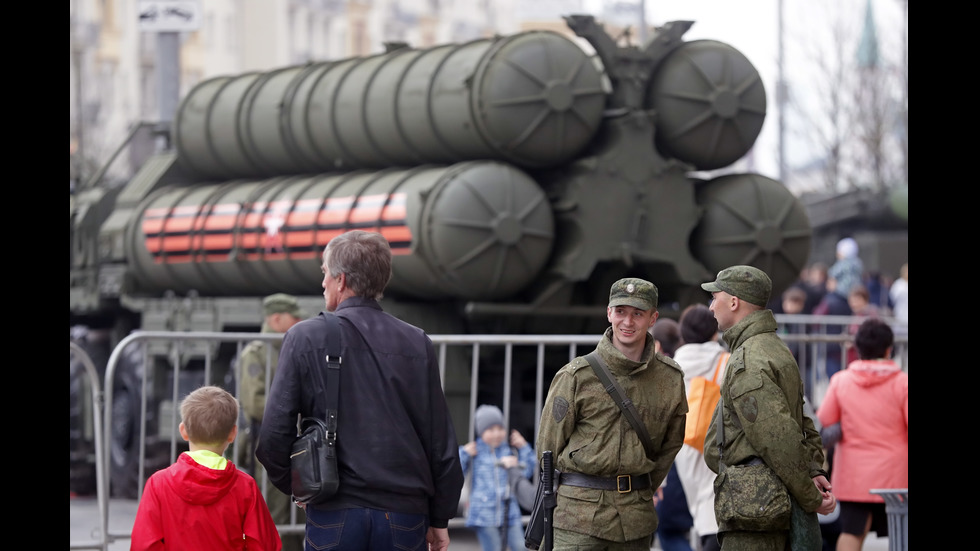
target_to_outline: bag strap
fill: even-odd
[[[654,455],[653,447],[648,433],[645,426],[639,420],[639,416],[634,404],[625,394],[622,388],[611,374],[607,366],[600,356],[594,351],[584,357],[590,364],[606,390],[620,408],[622,412],[638,435],[649,458]]]
[[[340,368],[342,358],[340,354],[342,341],[341,336],[341,330],[338,316],[331,314],[325,314],[324,318],[327,323],[327,354],[325,358],[327,365],[326,392],[326,417],[325,422],[327,429],[327,441],[335,444],[337,435],[337,423],[339,396]]]
[[[715,370],[713,375],[712,382],[717,384],[717,379],[722,365],[727,362],[727,358],[731,355],[723,350],[719,352]]]
[[[722,392],[719,397],[720,417],[718,425],[717,438],[717,443],[719,454],[719,461],[720,467],[719,472],[725,468],[725,465],[723,460],[724,438],[724,414],[726,406],[725,405],[724,393]],[[715,375],[717,376],[718,371],[718,367],[720,367],[722,358],[724,358],[727,364],[727,359],[732,355],[723,351],[720,354],[719,363],[716,367]]]

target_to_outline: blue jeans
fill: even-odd
[[[689,532],[685,531],[669,530],[657,530],[657,536],[660,546],[663,551],[691,551],[692,549],[690,545]]]
[[[427,515],[398,513],[365,508],[356,508],[328,511],[311,507],[307,509],[306,546],[307,551],[335,549],[373,551],[378,550],[427,550],[426,534],[429,526]]]
[[[476,533],[481,545],[483,551],[502,551],[501,532],[501,527],[471,527]],[[521,551],[526,550],[524,535],[524,529],[519,522],[512,525],[508,526],[507,533],[508,544],[510,551]]]

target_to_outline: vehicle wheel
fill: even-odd
[[[81,351],[72,350],[70,354],[70,491],[71,495],[86,496],[95,495],[97,482],[96,477],[93,404],[91,397],[93,384],[101,386],[106,363],[109,356],[108,342],[104,334],[79,326],[71,328],[70,339]],[[81,354],[86,354],[96,370],[97,381],[90,381]]]
[[[84,408],[87,403],[85,399],[86,393],[90,391],[90,385],[86,379],[84,368],[78,360],[72,359],[70,363],[70,495],[87,496],[94,495],[96,487],[96,474],[94,456],[94,443],[86,437],[86,417]]]
[[[111,487],[110,494],[114,497],[136,499],[139,490],[140,431],[143,421],[141,401],[142,368],[140,354],[125,354],[118,367],[113,384],[112,409],[112,425],[110,435],[109,468]]]

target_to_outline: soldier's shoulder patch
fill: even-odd
[[[585,357],[580,356],[575,358],[564,367],[564,369],[572,373],[576,372],[576,371],[586,367],[591,367]]]
[[[739,370],[744,369],[745,365],[745,348],[742,346],[738,346],[735,350],[731,352],[726,369],[727,371],[732,372]]]
[[[656,358],[663,363],[673,368],[682,373],[683,373],[683,370],[679,364],[674,360],[670,357],[661,354],[657,354]]]
[[[736,398],[763,387],[764,382],[762,376],[757,370],[747,369],[740,369],[730,375],[726,374],[726,380],[729,381],[729,387],[732,398]]]
[[[553,400],[552,413],[555,422],[561,422],[567,414],[569,409],[569,403],[563,396],[558,396]]]

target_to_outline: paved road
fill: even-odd
[[[78,547],[81,542],[97,542],[101,523],[99,518],[97,501],[93,498],[70,498],[70,533],[72,549],[102,549],[95,545],[91,547]],[[111,499],[109,505],[108,533],[117,539],[108,545],[107,551],[129,551],[129,539],[138,503],[134,500]],[[451,530],[451,542],[450,549],[454,551],[481,551],[479,543],[471,531],[464,529]],[[863,548],[866,551],[888,551],[888,538],[876,538],[872,535],[867,539]]]

